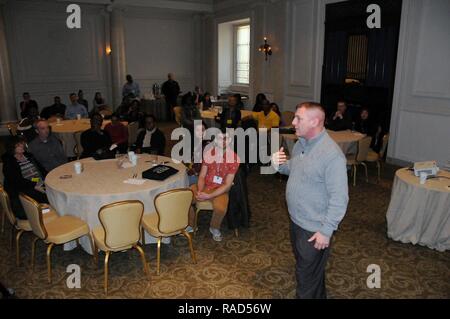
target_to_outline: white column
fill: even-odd
[[[111,13],[110,26],[111,24],[111,57],[112,79],[112,87],[113,105],[117,106],[121,103],[122,97],[122,89],[123,85],[126,81],[126,64],[125,41],[124,29],[123,14],[123,9],[118,8],[114,8]]]
[[[5,28],[5,22],[3,14],[3,6],[0,1],[0,121],[3,123],[17,120],[17,114],[15,109],[15,105],[14,90],[8,51]]]

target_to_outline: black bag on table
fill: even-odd
[[[157,180],[161,181],[177,173],[179,171],[178,170],[170,166],[164,165],[158,165],[156,166],[151,168],[147,170],[142,173],[142,178],[144,178],[152,180]]]

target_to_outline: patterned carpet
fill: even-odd
[[[251,228],[242,230],[238,238],[224,225],[224,241],[219,243],[213,241],[208,233],[209,213],[202,214],[199,223],[200,230],[194,241],[198,262],[195,266],[192,262],[186,241],[180,237],[171,244],[162,246],[161,276],[156,276],[156,245],[147,245],[144,249],[152,270],[150,283],[145,277],[137,252],[133,251],[113,254],[110,260],[110,290],[108,298],[293,298],[295,293],[294,262],[288,231],[289,221],[284,199],[286,181],[276,176],[260,175],[255,169],[248,178],[252,216]],[[385,214],[389,202],[393,172],[393,168],[386,167],[384,179],[376,185],[373,177],[368,185],[361,178],[356,188],[350,187],[350,200],[348,212],[335,237],[327,270],[327,282],[329,298],[450,298],[450,252],[441,253],[427,248],[394,242],[386,238]],[[94,267],[91,257],[80,248],[70,251],[63,251],[59,246],[53,250],[53,284],[47,284],[44,244],[38,244],[36,269],[33,274],[29,268],[31,235],[26,234],[22,237],[21,267],[15,267],[15,253],[8,249],[9,224],[0,238],[0,279],[6,286],[14,288],[19,298],[105,298],[103,291],[103,280],[102,253],[98,267]],[[66,267],[73,263],[81,265],[81,289],[70,289],[66,287]],[[378,264],[381,268],[381,289],[367,289],[366,281],[369,274],[366,270],[369,264]]]
[[[19,298],[224,298],[293,298],[295,294],[294,259],[289,238],[289,221],[284,196],[287,179],[277,176],[259,175],[259,170],[254,169],[248,178],[250,208],[252,213],[251,228],[241,230],[238,238],[223,224],[224,241],[219,243],[212,240],[208,230],[210,214],[204,213],[199,216],[199,231],[194,242],[198,264],[192,264],[186,240],[180,237],[168,245],[162,245],[161,274],[156,276],[156,245],[146,245],[145,252],[150,265],[151,277],[149,282],[144,274],[138,253],[134,251],[113,254],[110,261],[109,295],[105,296],[103,292],[103,253],[96,268],[91,257],[80,248],[64,252],[60,246],[53,249],[53,284],[48,284],[47,279],[44,244],[38,242],[35,272],[30,271],[31,234],[24,234],[21,241],[21,264],[17,268],[15,264],[15,252],[8,250],[10,227],[6,226],[5,233],[0,235],[0,280],[4,285],[14,288]],[[371,177],[369,185],[360,179],[356,187],[350,187],[350,200],[347,214],[333,240],[332,250],[327,269],[327,285],[329,298],[450,298],[450,252],[441,253],[428,248],[395,242],[387,238],[385,216],[389,202],[392,183],[395,167],[386,166],[381,182],[376,185],[374,169],[368,171]],[[68,289],[66,283],[69,274],[65,270],[69,264],[81,265],[81,289]],[[381,266],[381,289],[367,289],[367,267],[372,264]],[[170,132],[176,126],[172,123],[161,123],[160,127],[166,135],[168,155],[174,142],[170,141]]]

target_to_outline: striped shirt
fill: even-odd
[[[28,180],[37,182],[38,187],[39,186],[43,185],[43,179],[38,169],[32,161],[31,161],[26,157],[25,156],[23,160],[18,160],[18,161],[21,171],[23,178],[28,179]]]

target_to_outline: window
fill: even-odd
[[[365,35],[351,35],[348,40],[347,68],[347,79],[365,80],[366,78],[368,49],[368,37]]]
[[[249,84],[250,62],[250,25],[239,25],[235,27],[235,43],[234,47],[235,51],[234,64],[234,80],[235,84],[241,84],[247,85]]]

